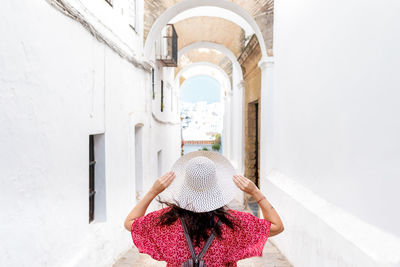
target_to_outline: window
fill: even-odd
[[[157,154],[157,175],[158,177],[156,178],[161,177],[162,173],[162,150],[159,150]]]
[[[155,85],[154,80],[154,68],[152,68],[151,71],[152,86],[152,98],[155,99],[155,93],[154,89]]]
[[[90,134],[89,139],[89,223],[91,223],[94,219],[94,214],[95,194],[95,189],[94,185],[95,179],[95,164],[96,164],[94,152],[94,136]]]
[[[155,47],[157,61],[164,67],[177,67],[178,60],[177,55],[178,57],[178,36],[176,32],[175,28],[173,24],[168,24],[162,29],[158,40],[156,40]]]
[[[112,7],[113,5],[113,0],[104,0]]]
[[[129,24],[135,31],[136,27],[136,0],[127,0],[129,1],[128,14]]]
[[[135,180],[136,200],[138,201],[141,199],[143,191],[143,156],[142,152],[143,136],[143,125],[139,124],[135,126]]]
[[[161,112],[163,112],[164,108],[164,83],[162,79],[161,82],[161,105],[160,109],[161,107]]]
[[[90,135],[89,138],[89,223],[92,223],[93,221],[100,222],[106,220],[106,191],[105,168],[105,149],[104,134],[100,134],[96,135]]]

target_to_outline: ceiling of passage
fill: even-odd
[[[218,51],[213,49],[203,48],[198,48],[200,49],[195,49],[188,52],[181,56],[178,61],[178,66],[175,70],[175,77],[178,72],[186,66],[198,62],[209,62],[218,66],[226,72],[232,82],[232,64],[229,58],[222,53]]]
[[[260,29],[265,42],[268,54],[272,55],[273,27],[273,0],[232,0],[230,1],[239,5],[245,10],[253,17]],[[182,1],[183,0],[145,0],[144,3],[145,10],[144,19],[144,34],[146,38],[153,24],[156,20],[165,10]],[[192,30],[196,30],[193,27]]]
[[[245,32],[245,36],[253,35],[255,33],[253,29],[249,23],[243,18],[239,15],[229,10],[218,7],[201,6],[199,7],[193,8],[182,12],[168,22],[174,24],[182,20],[192,17],[200,16],[217,17],[225,19],[230,21],[240,26]]]
[[[206,41],[221,44],[232,51],[237,56],[239,56],[244,46],[245,40],[244,32],[242,28],[236,24],[228,20],[215,17],[193,17],[178,22],[174,24],[178,35],[178,50],[188,45],[202,41]]]

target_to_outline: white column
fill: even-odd
[[[237,138],[235,141],[236,155],[236,159],[238,166],[237,166],[239,173],[244,174],[244,165],[245,143],[244,136],[245,138],[244,129],[245,131],[244,124],[245,120],[244,119],[244,105],[245,81],[241,80],[236,86],[237,95],[236,110],[236,116],[235,121],[237,121],[236,129],[235,130],[237,133]]]
[[[228,150],[229,152],[228,157],[229,155],[229,159],[234,165],[234,148],[233,150],[234,144],[234,105],[233,90],[230,90],[228,94],[229,94],[228,98],[229,98],[229,122],[229,126],[228,124],[229,130],[228,136],[229,142],[229,148]]]
[[[238,172],[239,173],[243,173],[244,167],[243,168],[244,160],[244,115],[243,108],[244,94],[244,90],[245,82],[241,81],[234,85],[233,89],[231,117],[232,129],[232,151],[231,155],[232,162],[235,166]]]
[[[224,107],[223,126],[223,131],[222,140],[223,150],[222,152],[225,157],[229,159],[229,140],[230,122],[231,118],[230,117],[230,98],[228,92],[227,92],[223,99],[224,99]]]
[[[233,92],[233,103],[232,107],[233,107],[232,113],[233,133],[233,161],[238,172],[239,174],[240,172],[240,146],[241,148],[240,141],[240,134],[241,122],[240,117],[241,119],[240,109],[241,111],[240,104],[240,93],[238,89],[237,84],[235,84]]]
[[[262,186],[262,180],[265,179],[274,166],[273,165],[273,140],[274,136],[273,129],[273,112],[274,108],[273,105],[274,81],[273,77],[274,65],[274,61],[273,57],[263,57],[258,64],[261,70],[261,88],[260,121],[260,176],[261,188]]]

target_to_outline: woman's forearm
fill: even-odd
[[[135,219],[145,215],[147,209],[152,200],[159,194],[168,187],[176,176],[174,172],[170,171],[162,176],[156,180],[151,188],[131,211],[126,218],[124,223],[124,227],[129,231],[131,230],[132,224]]]
[[[284,230],[283,224],[280,217],[276,211],[272,206],[264,195],[261,191],[257,189],[253,195],[253,196],[258,202],[260,208],[261,208],[263,216],[264,219],[270,221],[271,223],[270,236],[272,236],[278,234]]]
[[[153,199],[158,195],[150,190],[144,196],[130,212],[125,220],[124,225],[125,228],[129,231],[131,231],[132,224],[135,219],[145,215],[146,212],[148,207]]]

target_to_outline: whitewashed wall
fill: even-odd
[[[394,0],[381,2],[369,1],[275,1],[274,42],[275,72],[274,101],[274,171],[263,183],[263,189],[270,195],[272,203],[282,214],[286,232],[272,239],[295,266],[400,266],[400,215],[399,211],[400,196],[398,192],[400,185],[400,105],[400,51],[400,2]]]
[[[164,154],[162,172],[167,171],[172,163],[179,155],[180,140],[179,125],[157,122],[152,115],[151,84],[150,73],[136,67],[94,38],[80,24],[57,11],[45,1],[16,0],[3,3],[0,12],[2,19],[0,27],[0,111],[0,241],[0,266],[109,266],[122,253],[132,246],[130,235],[123,227],[124,218],[135,203],[134,158],[134,128],[137,123],[143,123],[144,188],[148,189],[156,177],[157,151],[162,149]],[[106,212],[104,220],[88,224],[88,148],[89,134],[105,133],[104,139]],[[165,120],[176,120],[172,113]],[[139,48],[132,47],[138,54],[142,48],[140,43]]]

